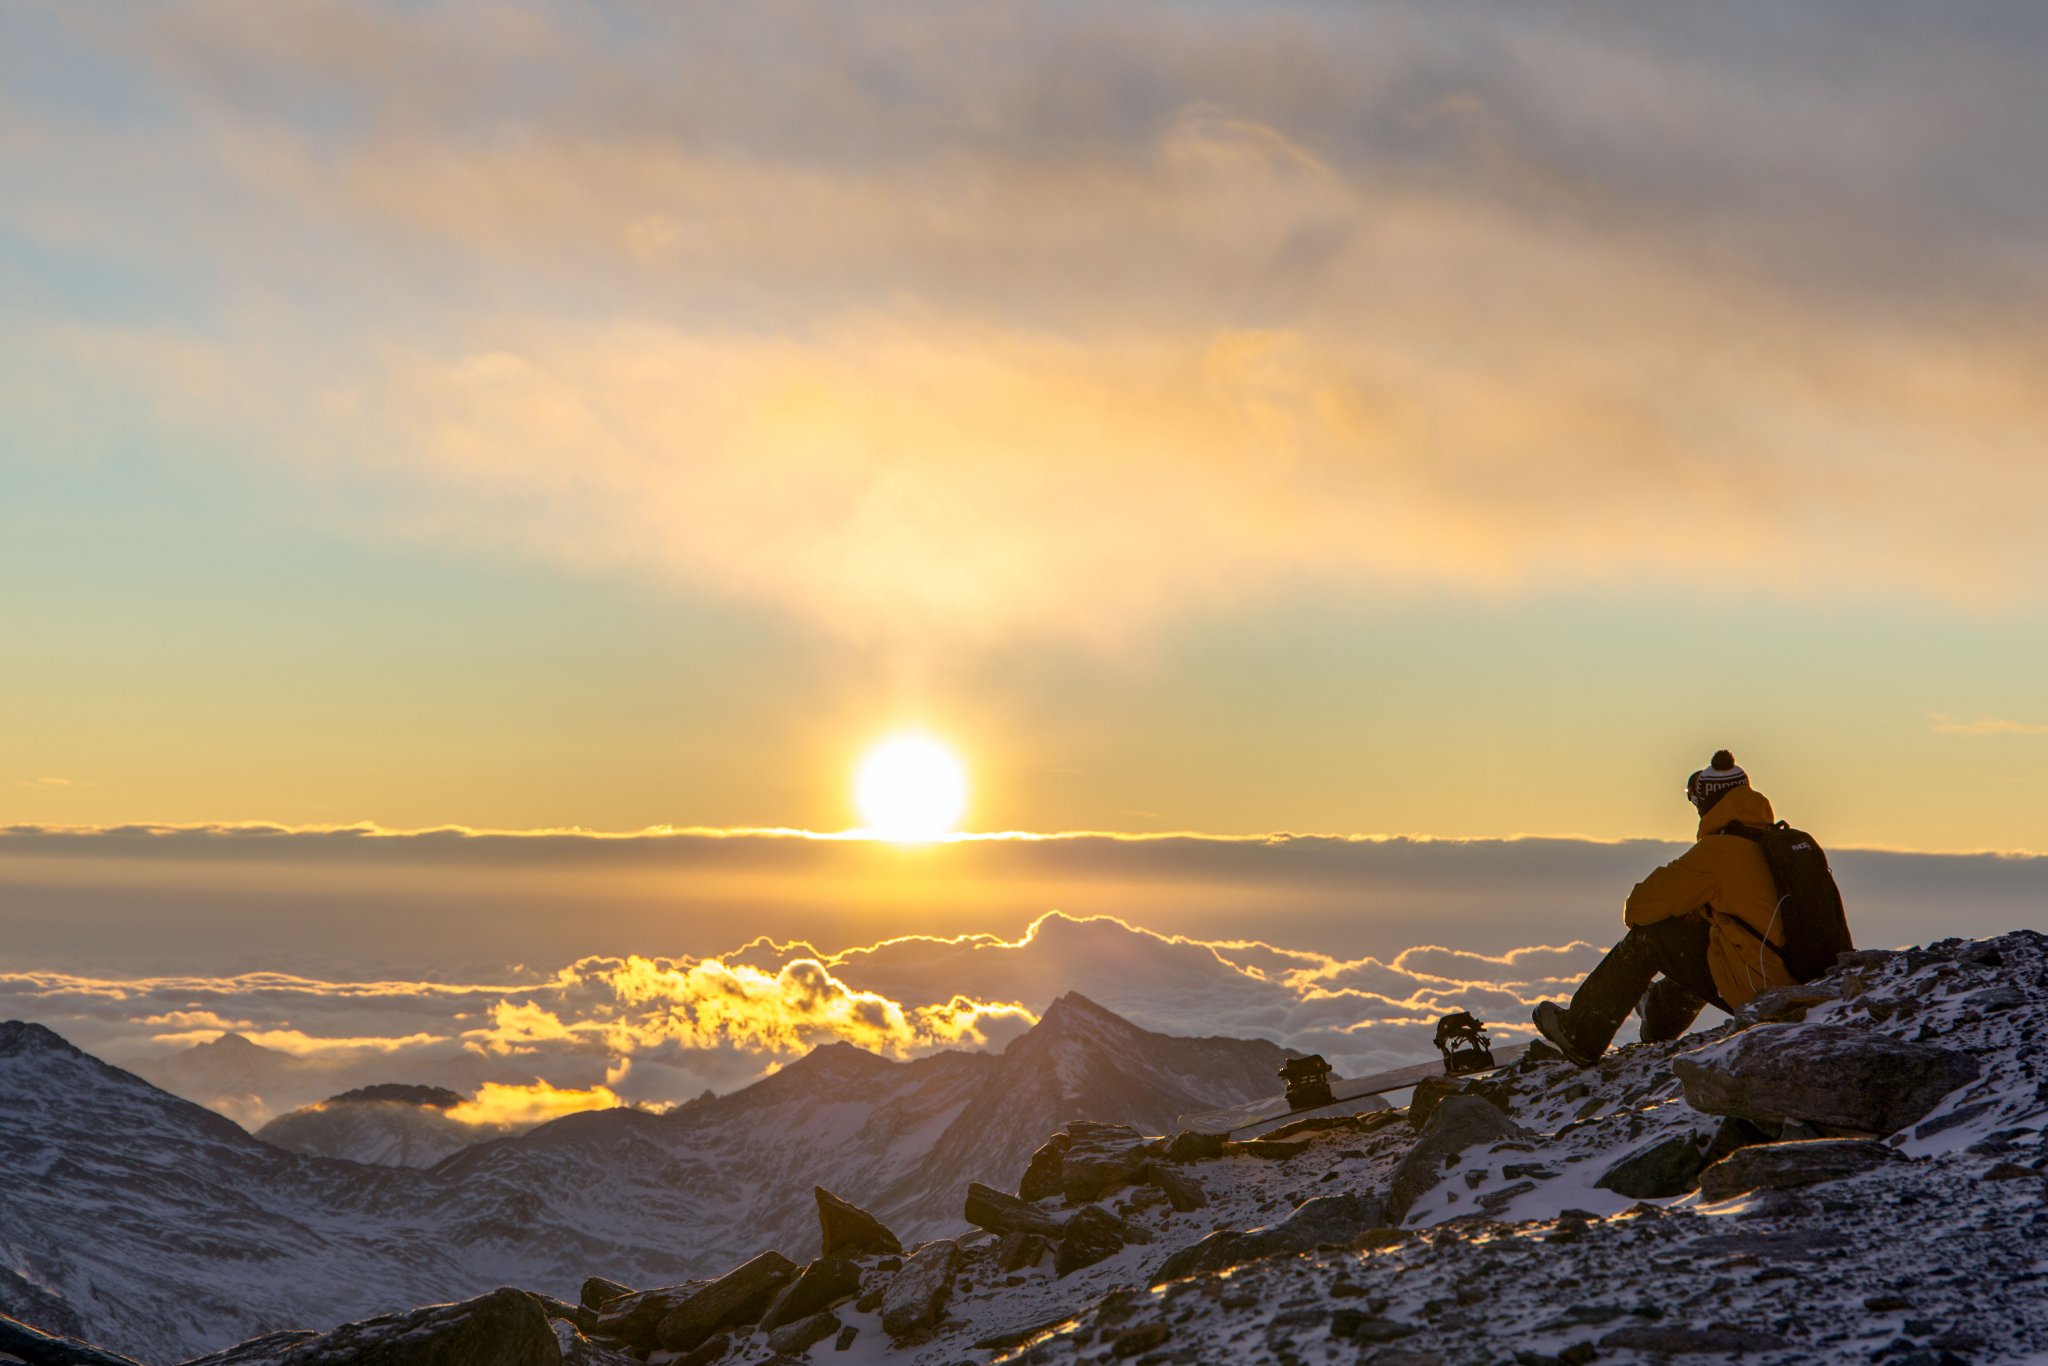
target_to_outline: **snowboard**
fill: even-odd
[[[1340,1111],[1345,1105],[1416,1085],[1428,1079],[1447,1075],[1441,1059],[1349,1079],[1332,1077],[1330,1084],[1334,1099],[1330,1104],[1293,1110],[1283,1094],[1235,1106],[1181,1115],[1176,1120],[1176,1128],[1237,1138],[1250,1137],[1301,1118]],[[1494,1067],[1457,1074],[1462,1077],[1480,1076],[1517,1062],[1528,1049],[1527,1042],[1494,1048]]]

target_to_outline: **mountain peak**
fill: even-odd
[[[45,1026],[31,1022],[16,1020],[0,1022],[0,1057],[18,1056],[34,1053],[80,1053],[73,1045]]]
[[[1051,1024],[1055,1029],[1070,1028],[1079,1024],[1098,1024],[1109,1023],[1131,1030],[1139,1029],[1128,1020],[1078,992],[1068,991],[1056,999],[1046,1008],[1039,1022],[1040,1028]]]

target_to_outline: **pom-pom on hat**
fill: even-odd
[[[1715,752],[1708,767],[1693,773],[1687,781],[1686,795],[1701,812],[1705,813],[1725,792],[1748,785],[1748,777],[1745,771],[1736,764],[1730,752],[1724,749]]]

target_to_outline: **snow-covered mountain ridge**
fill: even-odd
[[[2024,930],[1986,941],[1854,954],[1818,983],[1772,994],[1722,1027],[1669,1044],[1626,1047],[1586,1071],[1538,1054],[1492,1075],[1422,1088],[1406,1110],[1320,1115],[1247,1144],[1070,1123],[1003,1181],[956,1191],[978,1231],[909,1248],[844,1240],[850,1215],[823,1208],[804,1241],[756,1239],[719,1278],[630,1293],[607,1279],[588,1282],[581,1307],[508,1291],[459,1305],[401,1313],[330,1335],[288,1335],[208,1359],[206,1366],[422,1366],[449,1361],[456,1339],[517,1366],[824,1362],[1272,1362],[1435,1366],[1738,1359],[1756,1363],[1875,1362],[1898,1366],[2041,1361],[2048,1336],[2048,938]],[[768,1247],[799,1256],[838,1222],[841,1246],[801,1268]],[[856,1078],[874,1069],[843,1053],[825,1061]]]
[[[174,1359],[276,1327],[328,1326],[390,1305],[463,1298],[505,1283],[570,1295],[593,1266],[642,1285],[718,1270],[769,1243],[800,1247],[816,1237],[810,1187],[820,1183],[882,1213],[909,1237],[959,1228],[957,1191],[970,1179],[1006,1180],[1048,1131],[1077,1115],[1159,1128],[1181,1110],[1245,1100],[1271,1091],[1284,1052],[1271,1043],[1152,1035],[1078,996],[1067,995],[1001,1054],[943,1053],[901,1064],[841,1044],[822,1048],[752,1087],[659,1116],[626,1109],[572,1115],[518,1136],[467,1148],[424,1172],[307,1156],[265,1145],[229,1121],[86,1055],[40,1025],[0,1024],[0,1295],[0,1312],[158,1360]]]

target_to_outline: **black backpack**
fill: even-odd
[[[1783,964],[1798,982],[1809,982],[1835,965],[1837,954],[1854,949],[1842,901],[1824,851],[1811,835],[1780,821],[1764,828],[1731,822],[1720,832],[1748,839],[1760,845],[1779,896],[1777,910],[1785,925],[1785,942],[1778,952]]]

